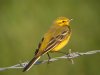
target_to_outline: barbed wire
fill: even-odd
[[[69,59],[73,62],[71,63],[74,64],[73,59],[73,58],[77,58],[77,57],[85,55],[89,55],[93,54],[98,53],[100,52],[100,50],[96,50],[85,52],[71,52],[71,50],[69,50],[69,53],[64,55],[64,56],[57,57],[53,58],[50,59],[49,62],[53,62],[58,60],[61,59]],[[12,66],[0,68],[0,71],[2,71],[10,69],[17,69],[24,68],[28,63],[28,61],[25,62],[21,63],[20,63]],[[48,60],[44,60],[42,61],[38,61],[34,64],[37,65],[47,63],[48,63]]]

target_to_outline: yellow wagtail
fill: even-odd
[[[57,52],[58,51],[65,46],[68,42],[70,38],[71,34],[71,29],[69,25],[69,24],[72,19],[71,20],[65,17],[58,17],[60,18],[56,18],[58,19],[54,21],[53,25],[47,32],[42,39],[38,46],[38,49],[36,49],[35,54],[32,60],[27,64],[23,70],[24,71],[22,72],[27,71],[37,62],[37,59],[38,61],[40,57],[45,54],[48,54],[48,52]]]

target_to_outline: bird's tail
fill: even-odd
[[[36,56],[38,57],[35,57],[27,64],[23,70],[23,72],[27,71],[39,60],[40,56]]]

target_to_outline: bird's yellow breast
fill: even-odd
[[[68,37],[67,37],[58,45],[52,50],[51,51],[51,52],[55,52],[58,51],[65,46],[68,42],[70,38],[71,34],[70,33]]]

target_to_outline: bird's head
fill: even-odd
[[[69,25],[69,24],[72,19],[69,19],[65,17],[60,17],[56,19],[54,23],[57,25],[62,26],[64,26]]]

